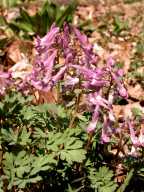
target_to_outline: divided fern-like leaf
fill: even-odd
[[[106,167],[104,165],[102,168],[101,166],[97,172],[94,168],[92,168],[90,169],[90,173],[89,178],[91,183],[91,187],[96,191],[94,192],[114,192],[116,190],[117,186],[117,184],[112,180],[113,176],[113,172]]]
[[[25,151],[21,151],[16,155],[7,152],[5,153],[3,162],[5,177],[9,182],[8,189],[11,189],[14,185],[18,185],[19,188],[24,188],[29,183],[35,183],[41,180],[42,178],[40,175],[41,170],[42,171],[46,171],[53,168],[56,165],[57,161],[55,160],[53,155],[51,155],[39,156],[39,157],[27,154],[27,152]]]

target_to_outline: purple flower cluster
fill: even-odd
[[[50,90],[59,80],[64,73],[66,69],[66,66],[63,66],[58,72],[53,74],[54,70],[54,66],[56,62],[57,52],[58,52],[56,48],[54,47],[56,44],[56,38],[59,31],[59,28],[54,25],[53,24],[49,32],[42,38],[37,37],[35,44],[36,51],[36,57],[35,64],[33,68],[32,72],[28,78],[29,83],[34,87],[39,90],[41,90],[46,92]]]
[[[83,90],[83,93],[87,95],[87,103],[91,109],[92,113],[92,119],[87,128],[87,132],[94,132],[96,128],[98,121],[100,121],[103,123],[102,134],[102,142],[108,142],[113,131],[113,125],[116,120],[113,111],[112,106],[115,96],[120,95],[121,97],[128,98],[127,92],[122,80],[123,72],[115,67],[115,63],[113,59],[109,57],[106,64],[102,68],[98,67],[98,56],[94,53],[93,49],[93,45],[90,44],[86,35],[82,34],[79,30],[74,27],[64,24],[64,28],[62,32],[60,29],[53,24],[50,30],[43,38],[37,37],[35,41],[35,49],[36,51],[35,62],[33,66],[32,72],[23,79],[20,84],[16,84],[16,80],[12,80],[9,73],[0,73],[0,81],[2,85],[0,89],[0,94],[4,94],[7,87],[9,87],[12,83],[17,85],[17,88],[24,89],[29,88],[33,88],[47,92],[51,90],[57,83],[63,82],[65,88],[70,87],[74,88],[79,84],[79,88]]]

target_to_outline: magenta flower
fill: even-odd
[[[88,102],[89,102],[93,105],[97,106],[98,105],[105,108],[109,110],[110,109],[111,109],[109,104],[107,100],[101,97],[103,96],[99,95],[101,94],[97,92],[93,93],[92,93],[88,95]]]
[[[117,90],[120,96],[126,98],[128,98],[128,94],[123,82],[121,79],[122,75],[123,72],[119,70],[118,70],[114,72],[111,72],[112,77],[116,84],[117,88]]]
[[[141,128],[139,138],[139,142],[140,142],[142,147],[144,147],[144,128]]]
[[[69,90],[74,90],[75,86],[82,90],[82,96],[87,97],[86,101],[81,99],[84,104],[86,103],[88,107],[92,113],[92,117],[86,129],[87,133],[94,132],[96,129],[98,121],[102,123],[102,128],[101,141],[105,143],[109,142],[112,134],[116,133],[119,128],[117,128],[115,132],[114,127],[116,120],[113,111],[113,102],[117,93],[124,98],[128,97],[127,91],[122,80],[123,74],[123,70],[116,68],[115,63],[112,57],[108,58],[106,67],[102,67],[100,68],[97,64],[98,60],[98,56],[93,52],[93,45],[89,43],[87,36],[83,34],[77,29],[66,24],[65,23],[63,31],[60,31],[59,28],[54,25],[50,28],[50,30],[43,38],[37,37],[35,41],[35,45],[36,53],[35,62],[33,66],[32,71],[28,74],[22,79],[20,79],[17,83],[9,73],[4,73],[0,72],[0,81],[1,85],[0,90],[0,95],[4,94],[6,89],[10,87],[10,85],[14,85],[17,90],[22,90],[26,95],[30,87],[46,92],[50,91],[56,84],[62,81],[62,92]],[[144,146],[144,132],[142,129],[137,137],[133,128],[133,125],[129,122],[130,135],[133,145],[137,147]]]
[[[90,123],[87,128],[87,132],[90,132],[95,130],[96,126],[100,116],[100,111],[102,111],[104,107],[107,111],[108,115],[106,116],[104,116],[104,122],[102,130],[102,138],[103,142],[108,142],[109,140],[110,134],[112,131],[112,127],[111,127],[113,122],[115,122],[115,118],[113,113],[111,104],[105,99],[100,95],[100,92],[94,92],[96,93],[91,93],[88,95],[88,99],[89,105],[94,106],[95,106],[95,108],[93,112],[92,119]],[[107,133],[109,133],[109,137],[108,135]]]
[[[90,68],[77,65],[69,65],[72,67],[78,70],[77,71],[78,76],[81,75],[83,75],[83,79],[82,84],[83,87],[89,89],[93,89],[97,91],[99,91],[97,90],[108,84],[108,81],[103,79],[103,77],[105,73],[105,71],[101,69],[92,69]]]
[[[109,57],[107,63],[107,72],[108,70],[111,75],[112,79],[116,85],[117,90],[120,96],[126,98],[128,98],[128,94],[123,82],[121,78],[122,78],[123,74],[123,70],[121,69],[115,69],[114,64],[115,66],[115,63],[112,57]]]
[[[86,130],[87,130],[87,133],[90,133],[95,131],[98,120],[98,116],[97,119],[91,121],[88,126]]]
[[[50,30],[43,38],[37,37],[36,41],[35,42],[35,46],[38,51],[39,52],[41,52],[38,54],[41,54],[42,51],[48,51],[45,49],[48,49],[54,44],[57,33],[58,35],[59,29],[59,28],[54,25],[56,24],[53,24],[50,29]]]
[[[73,30],[76,36],[80,42],[80,44],[85,51],[91,51],[92,50],[92,46],[88,41],[88,39],[86,35],[82,34],[81,33],[77,28],[73,28]]]
[[[69,35],[70,33],[69,27],[65,22],[64,27],[63,34],[62,38],[60,34],[60,36],[61,44],[64,50],[64,54],[65,52],[65,51],[68,47],[69,49],[70,37]]]
[[[115,122],[116,119],[115,118],[114,114],[112,110],[112,108],[110,108],[108,113],[108,117],[111,122]]]
[[[117,89],[121,97],[126,98],[128,98],[128,94],[126,89],[122,84],[118,84],[118,88]]]
[[[93,52],[93,45],[89,43],[87,36],[81,33],[77,28],[73,28],[73,31],[75,34],[80,43],[80,45],[82,48],[84,52],[85,57],[81,61],[83,65],[91,67],[89,66],[92,64],[96,64],[98,60],[98,56]]]
[[[54,85],[61,79],[65,72],[67,68],[67,66],[63,66],[57,73],[57,74],[52,77],[52,81],[54,84]]]

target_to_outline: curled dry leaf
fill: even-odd
[[[29,58],[30,58],[32,54],[33,48],[32,42],[28,41],[19,40],[15,40],[11,42],[7,47],[5,51],[6,53],[6,57],[10,59],[13,63],[16,63],[22,60],[23,58],[21,53],[23,53]]]
[[[32,64],[30,64],[28,58],[24,55],[22,55],[23,58],[8,70],[11,72],[12,72],[12,77],[15,78],[19,78],[24,79],[28,74],[32,72]]]
[[[57,90],[53,88],[51,91],[46,92],[42,91],[37,91],[39,90],[35,91],[34,95],[35,97],[34,103],[38,104],[47,103],[57,103],[58,101],[58,95]]]

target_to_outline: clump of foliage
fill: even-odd
[[[70,118],[64,107],[56,104],[44,104],[36,106],[31,103],[32,97],[24,97],[21,93],[11,92],[4,98],[2,100],[0,104],[0,119],[1,123],[0,136],[0,141],[2,154],[1,165],[2,170],[1,175],[1,189],[3,192],[5,186],[8,190],[23,189],[31,188],[36,190],[37,185],[39,191],[43,185],[45,191],[47,189],[57,191],[56,188],[61,189],[61,191],[67,191],[69,185],[73,185],[73,181],[84,176],[84,180],[88,179],[97,185],[97,180],[94,181],[92,174],[99,173],[97,169],[93,167],[92,168],[85,164],[87,151],[85,146],[88,141],[88,137],[85,131],[81,128],[80,121],[75,128],[69,128]],[[109,172],[108,181],[111,180],[112,175],[108,168],[104,167]],[[114,189],[116,186],[115,182],[111,182],[112,185]],[[82,185],[81,180],[80,180],[78,185]],[[6,109],[8,113],[4,113]],[[87,172],[83,172],[86,168]],[[104,187],[105,183],[101,185]],[[91,173],[92,169],[94,173]],[[102,182],[104,182],[102,177]],[[99,188],[101,188],[100,184]]]
[[[0,7],[5,8],[10,8],[18,5],[25,1],[26,0],[4,0],[0,1]]]
[[[26,9],[22,6],[21,6],[19,10],[19,14],[16,18],[11,21],[5,21],[7,20],[3,17],[1,17],[0,23],[1,23],[10,28],[16,34],[20,36],[25,38],[29,38],[34,36],[37,35],[44,36],[50,28],[51,25],[55,22],[57,26],[62,27],[63,23],[66,22],[72,22],[73,15],[76,8],[76,2],[74,1],[72,2],[68,5],[64,5],[60,6],[46,0],[43,6],[43,7],[32,16],[30,15]]]
[[[120,35],[121,32],[125,30],[128,30],[129,29],[129,25],[127,19],[126,21],[122,21],[119,17],[120,16],[115,16],[114,19],[114,31],[113,31],[115,35]]]
[[[21,76],[15,76],[15,71],[0,72],[0,80],[1,84],[0,91],[1,96],[0,111],[0,125],[1,163],[1,178],[0,183],[4,191],[8,190],[15,191],[21,189],[25,191],[83,191],[96,191],[100,192],[111,191],[124,191],[130,180],[133,173],[130,166],[126,166],[125,171],[131,173],[126,176],[126,179],[121,188],[116,184],[115,177],[115,167],[109,164],[118,159],[118,163],[124,163],[130,157],[143,157],[143,129],[132,119],[128,119],[124,118],[122,122],[118,121],[114,114],[112,105],[118,97],[127,99],[128,95],[123,80],[123,71],[116,66],[114,60],[110,57],[107,59],[106,64],[99,66],[99,58],[93,49],[93,45],[89,43],[88,38],[75,27],[64,24],[63,30],[53,24],[47,34],[41,38],[38,36],[35,40],[35,47],[36,51],[35,60],[32,69],[28,73]],[[48,98],[50,94],[56,99],[46,103],[42,103],[40,99],[42,94],[46,94]],[[123,144],[127,144],[128,148],[127,156],[123,148]],[[111,149],[118,147],[116,154],[111,153]],[[123,158],[119,157],[119,152],[123,153]],[[39,97],[34,96],[37,91]],[[109,156],[111,156],[111,162],[109,162]],[[136,134],[136,127],[138,131]],[[56,92],[56,98],[54,92]]]

